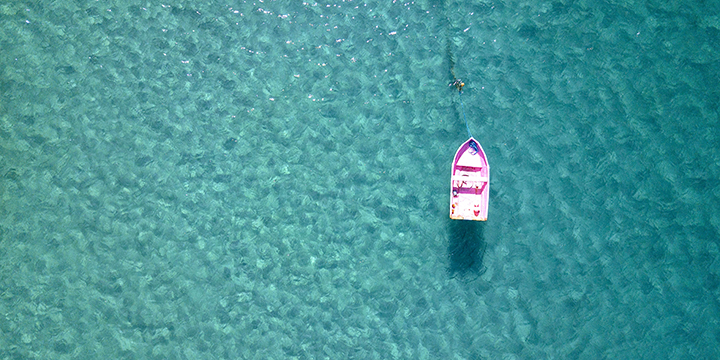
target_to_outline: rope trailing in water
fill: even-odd
[[[463,117],[468,135],[470,138],[474,138],[470,130],[464,107],[464,104],[461,97],[465,83],[456,76],[454,69],[456,60],[452,50],[450,35],[451,33],[451,22],[449,17],[446,17],[445,20],[447,32],[446,47],[446,53],[450,67],[450,72],[453,80],[448,86],[458,89],[458,98],[461,106]],[[472,140],[469,145],[477,152],[479,151],[477,144]],[[445,3],[445,8],[447,8],[447,3]]]
[[[463,115],[463,116],[468,134],[469,137],[472,138],[474,138],[473,137],[469,128],[468,122],[466,116],[464,108],[464,105],[462,101],[461,94],[462,96],[462,91],[460,91],[459,94],[459,98]]]
[[[461,79],[454,78],[454,82],[449,85],[458,89],[459,93],[458,97],[461,105],[464,120],[468,134],[469,138],[474,138],[471,133],[468,123],[464,108],[464,104],[461,97],[464,84]],[[477,154],[479,151],[478,144],[474,141],[470,141],[469,145]],[[453,77],[455,77],[453,68],[451,68],[451,72],[453,73]]]
[[[461,106],[465,123],[469,138],[474,138],[471,133],[469,128],[467,119],[465,114],[464,105],[462,101],[461,94],[462,96],[462,92],[460,89],[459,96]],[[470,141],[469,145],[477,154],[479,151],[478,146],[476,142],[474,141]],[[460,83],[463,85],[465,84]]]
[[[468,123],[464,108],[464,104],[462,100],[461,96],[463,92],[464,82],[455,75],[454,67],[455,65],[455,57],[452,52],[450,43],[449,38],[446,44],[446,50],[448,58],[450,65],[450,70],[453,80],[448,86],[454,87],[458,90],[459,98],[458,96],[460,102],[464,120],[469,137],[473,139]]]
[[[458,89],[459,94],[458,96],[461,106],[463,117],[469,137],[473,137],[470,130],[464,108],[464,104],[461,96],[463,92],[462,89],[465,84],[460,79],[454,78],[453,82],[449,84],[449,86],[453,86]],[[453,75],[454,77],[454,69],[451,69]]]

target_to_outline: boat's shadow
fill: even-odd
[[[448,271],[451,277],[464,276],[476,277],[481,275],[485,270],[483,263],[483,259],[486,247],[483,231],[485,222],[458,220],[452,220],[448,219],[448,248],[449,264]]]

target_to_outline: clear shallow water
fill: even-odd
[[[718,70],[719,8],[679,3],[646,4],[412,3],[353,3],[143,3],[57,2],[45,7],[17,3],[0,5],[1,38],[0,117],[0,354],[4,358],[397,358],[427,359],[446,358],[714,358],[718,357],[719,231]],[[492,174],[490,219],[485,225],[448,220],[448,163],[466,136],[458,96],[447,87],[453,57],[456,74],[467,82],[462,99],[472,130],[489,156]]]

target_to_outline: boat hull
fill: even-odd
[[[472,137],[458,148],[452,166],[451,178],[450,219],[486,221],[488,216],[489,200],[489,166],[486,155],[479,143]]]

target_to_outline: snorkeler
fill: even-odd
[[[465,84],[460,79],[456,79],[451,83],[450,82],[449,86],[453,86],[460,92],[458,93],[462,93],[462,88],[463,88]]]

